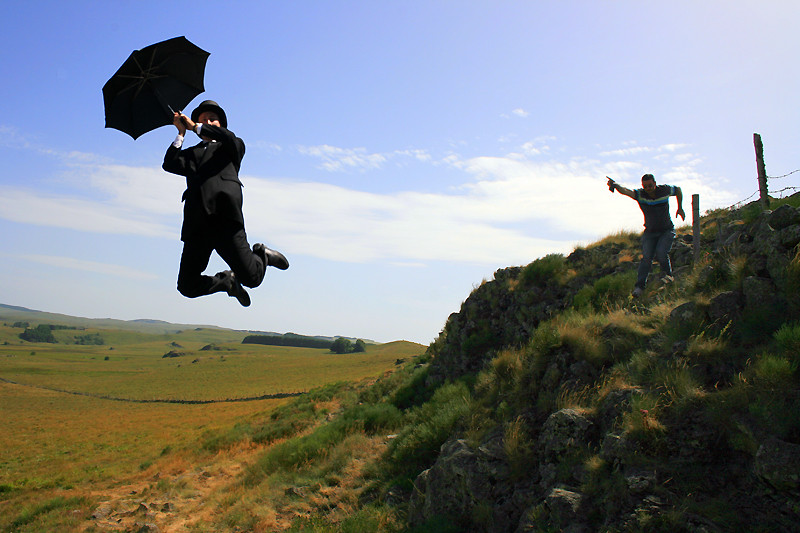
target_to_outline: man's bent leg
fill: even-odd
[[[178,291],[186,297],[193,298],[227,290],[230,282],[226,277],[219,274],[215,276],[202,275],[208,264],[213,247],[211,243],[201,239],[185,241],[181,257],[177,285]]]
[[[659,236],[655,250],[655,256],[661,267],[662,273],[665,276],[672,276],[673,274],[669,255],[675,236],[674,230],[664,232]]]
[[[251,288],[258,287],[264,279],[266,267],[261,257],[254,253],[248,242],[244,228],[230,225],[226,225],[226,227],[217,232],[217,238],[215,244],[215,249],[221,257],[229,266],[234,273],[238,281],[243,285]]]
[[[636,287],[642,290],[645,288],[647,278],[651,269],[653,258],[655,253],[658,236],[654,236],[646,233],[644,233],[642,237],[642,252],[643,256],[638,268]]]

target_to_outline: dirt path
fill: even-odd
[[[105,489],[92,491],[91,495],[100,501],[82,531],[121,532],[134,531],[138,532],[185,533],[196,523],[212,523],[215,506],[208,504],[227,486],[234,482],[258,450],[253,447],[218,456],[210,464],[202,466],[188,464],[183,460],[176,460],[154,472],[152,468],[137,479]]]

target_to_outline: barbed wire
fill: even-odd
[[[757,191],[756,191],[748,197],[743,200],[740,201],[733,204],[726,209],[728,209],[732,210],[737,209],[742,206],[759,193],[758,189]]]
[[[767,176],[768,179],[778,179],[787,177],[795,173],[800,172],[800,169],[799,169],[780,176]]]
[[[740,201],[733,204],[726,209],[732,210],[740,208],[755,196],[759,194],[758,190],[746,198]],[[783,189],[772,191],[768,191],[768,195],[776,195],[781,194],[788,190],[795,191],[800,190],[800,187],[784,187]],[[779,176],[768,176],[767,179],[776,179],[785,178],[800,171],[800,169],[798,169],[783,175]]]
[[[800,187],[785,187],[785,188],[775,191],[769,191],[769,194],[773,195],[774,194],[780,194],[788,190],[790,190],[795,191],[800,190]]]

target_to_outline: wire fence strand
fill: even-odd
[[[746,198],[733,204],[727,208],[731,210],[740,208],[741,207],[754,197],[759,194],[758,190]],[[800,190],[800,187],[793,187],[789,186],[778,190],[768,191],[768,195],[782,195],[785,191],[790,191],[794,192]],[[785,178],[794,174],[800,171],[800,169],[798,169],[783,175],[777,176],[768,176],[767,180]],[[783,199],[783,196],[779,197]]]
[[[769,176],[766,178],[771,179],[778,179],[787,177],[795,173],[800,172],[800,169],[796,169],[798,170],[795,170],[786,174],[779,176]]]

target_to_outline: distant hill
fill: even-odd
[[[340,336],[307,336],[288,332],[284,334],[271,331],[249,330],[238,330],[211,325],[189,324],[178,324],[155,319],[144,319],[124,320],[109,318],[94,318],[80,317],[31,309],[24,307],[0,303],[0,321],[11,324],[17,322],[27,322],[34,326],[40,324],[54,324],[82,328],[113,329],[155,334],[174,334],[189,330],[196,330],[205,329],[236,332],[265,336],[288,337],[294,336],[332,342]],[[355,342],[356,337],[342,336]],[[375,341],[363,339],[366,343],[375,344]]]

